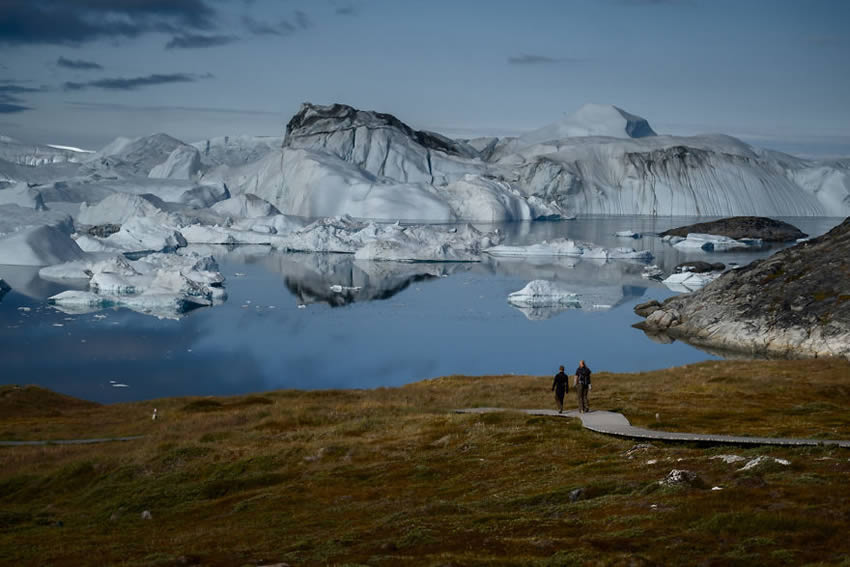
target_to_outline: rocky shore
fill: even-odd
[[[808,236],[791,224],[765,217],[747,216],[737,216],[704,223],[699,223],[687,226],[675,228],[663,232],[658,236],[677,236],[685,238],[690,233],[698,233],[724,236],[735,239],[759,239],[765,242],[791,242]]]
[[[781,251],[768,258],[728,272],[698,292],[669,298],[662,303],[650,302],[636,306],[636,313],[647,318],[635,326],[650,334],[661,334],[693,344],[710,348],[789,358],[840,356],[850,359],[850,217],[825,235]]]

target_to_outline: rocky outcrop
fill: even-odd
[[[850,217],[825,235],[781,251],[768,258],[726,273],[698,292],[666,299],[659,309],[653,310],[637,327],[654,334],[663,333],[690,343],[717,349],[793,358],[829,356],[850,357]]]
[[[738,216],[676,228],[660,233],[660,237],[673,236],[687,237],[691,233],[700,233],[724,236],[735,239],[760,239],[766,242],[791,242],[806,237],[807,235],[789,223],[765,217],[745,216]]]

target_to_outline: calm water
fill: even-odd
[[[230,298],[223,305],[197,310],[178,320],[161,320],[121,308],[82,315],[67,315],[46,304],[45,298],[66,288],[38,279],[37,269],[0,266],[0,275],[13,289],[0,300],[0,383],[37,384],[75,396],[105,402],[135,400],[180,395],[235,394],[282,388],[367,388],[398,385],[446,374],[552,374],[560,363],[571,369],[583,357],[594,370],[637,371],[690,363],[715,357],[683,343],[657,344],[634,328],[633,305],[652,298],[661,299],[674,294],[661,284],[640,278],[643,265],[625,262],[488,260],[479,264],[416,264],[356,262],[348,255],[281,254],[263,247],[197,248],[217,256]],[[614,232],[628,229],[649,233],[706,219],[678,218],[610,217],[561,222],[500,225],[511,243],[524,244],[557,237],[577,238],[603,245],[650,249],[666,272],[682,261],[700,259],[744,264],[777,250],[725,254],[681,253],[652,236],[637,240],[614,238]],[[560,280],[589,299],[580,310],[524,312],[508,304],[505,297],[534,279]],[[813,235],[820,235],[842,221],[837,218],[795,218],[786,220]],[[331,292],[331,285],[357,286],[361,289]]]

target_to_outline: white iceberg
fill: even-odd
[[[191,179],[197,175],[201,169],[201,165],[200,154],[196,148],[188,145],[180,145],[173,150],[165,161],[153,167],[147,177],[154,178],[183,179]]]
[[[579,308],[580,304],[578,295],[560,283],[544,280],[535,280],[528,283],[525,287],[518,291],[510,293],[507,301],[515,305],[535,307],[565,304],[572,305]]]
[[[119,231],[105,238],[100,238],[89,235],[78,238],[78,243],[87,251],[157,252],[176,249],[187,244],[186,240],[178,229],[163,224],[149,217],[132,217],[121,226]]]
[[[214,259],[193,254],[186,255],[168,254],[151,254],[139,260],[132,261],[120,256],[90,263],[83,273],[90,275],[89,291],[66,291],[49,298],[50,302],[65,309],[90,311],[95,308],[122,306],[144,313],[162,317],[174,318],[185,312],[200,306],[208,306],[227,297],[222,285],[224,280]],[[48,277],[78,276],[81,264],[77,262],[67,266],[56,266],[42,270],[41,275]]]
[[[623,259],[627,260],[650,261],[654,258],[649,250],[638,251],[632,248],[626,248],[620,247],[609,249],[589,243],[567,239],[556,239],[551,241],[545,241],[531,245],[521,246],[500,245],[485,249],[486,253],[493,256],[544,257],[564,256],[606,260]]]
[[[54,210],[38,210],[13,204],[0,205],[0,236],[13,233],[25,228],[41,226],[51,226],[68,235],[74,233],[74,223],[72,217],[66,213]]]
[[[221,201],[213,205],[210,209],[223,216],[227,216],[247,218],[267,217],[274,215],[279,215],[280,211],[269,202],[251,193],[244,193]]]
[[[762,241],[758,239],[745,239],[737,240],[726,236],[698,233],[689,233],[686,238],[673,244],[675,248],[682,250],[698,250],[710,252],[720,252],[745,248],[757,247],[762,245]]]
[[[85,253],[67,234],[53,226],[37,226],[24,228],[18,231],[0,237],[0,264],[5,264],[23,266],[43,266],[55,264],[82,258]]]
[[[700,289],[718,278],[722,273],[722,271],[699,273],[687,271],[672,274],[662,281],[671,290],[684,293],[688,293]]]
[[[77,219],[78,223],[85,225],[122,224],[135,217],[145,217],[153,219],[165,224],[176,225],[181,222],[180,216],[170,211],[163,200],[153,195],[139,195],[123,193],[115,193],[93,205],[83,202],[80,206],[80,211]]]

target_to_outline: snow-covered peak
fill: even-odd
[[[586,104],[574,113],[559,121],[528,133],[519,138],[525,144],[534,144],[554,140],[572,137],[601,136],[623,138],[638,138],[657,135],[645,119],[612,105],[596,104]]]

